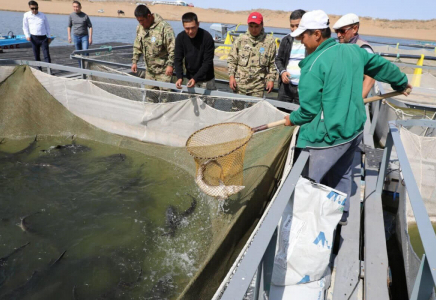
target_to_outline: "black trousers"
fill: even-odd
[[[41,61],[40,56],[40,51],[42,47],[42,49],[44,57],[44,61],[51,64],[51,60],[49,50],[49,44],[47,36],[43,35],[44,36],[36,35],[31,35],[31,42],[34,55],[36,61]]]
[[[295,104],[299,104],[298,85],[286,84],[282,82],[279,87],[278,98],[278,100],[283,101],[290,102]]]

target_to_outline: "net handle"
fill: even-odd
[[[394,92],[386,93],[382,95],[375,96],[368,98],[364,99],[364,102],[365,104],[368,103],[384,99],[400,95],[403,95],[403,92],[400,92],[396,91]],[[410,94],[412,90],[409,88],[405,91],[408,95]]]
[[[252,129],[253,133],[254,133],[271,128],[276,127],[282,125],[284,125],[286,121],[284,118],[283,120],[281,120],[270,123],[253,128]]]
[[[403,92],[400,92],[396,91],[394,92],[386,93],[382,95],[375,96],[368,98],[364,99],[364,104],[384,99],[389,98],[394,96],[403,95]],[[263,125],[256,127],[252,128],[252,132],[254,133],[285,124],[285,119],[282,120],[278,121],[277,121]],[[405,92],[408,94],[410,94],[412,90],[408,87]]]

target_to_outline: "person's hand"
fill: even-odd
[[[404,94],[402,95],[408,96],[411,92],[413,88],[411,84],[408,83],[407,87],[406,88],[402,93]],[[408,89],[410,89],[409,93],[408,90]]]
[[[237,84],[235,79],[234,76],[230,76],[229,83],[229,87],[234,91],[236,90]]]
[[[283,72],[281,76],[282,82],[286,84],[289,84],[290,82],[289,78],[290,74],[289,72]]]
[[[266,86],[267,93],[270,93],[274,87],[274,83],[273,81],[269,81]]]
[[[187,87],[190,88],[194,87],[196,82],[194,79],[190,79],[187,84]]]
[[[174,75],[173,74],[173,67],[171,66],[167,66],[165,73],[165,75],[170,76]]]
[[[31,38],[30,37],[26,37],[26,40],[30,42],[31,40]]]
[[[137,64],[135,63],[133,63],[131,67],[131,69],[133,73],[137,73]]]
[[[181,85],[183,81],[182,77],[181,79],[178,79],[175,84],[177,85],[175,86],[179,89],[183,88],[182,87]]]
[[[68,38],[68,42],[71,43],[72,43],[72,39],[70,35]]]
[[[290,115],[288,115],[284,117],[285,121],[285,126],[293,126],[292,122],[290,120]]]
[[[92,45],[92,39],[93,38],[89,37],[89,45]]]

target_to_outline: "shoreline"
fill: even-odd
[[[436,19],[419,21],[420,20],[393,20],[375,19],[367,17],[360,17],[360,34],[369,36],[404,39],[420,41],[436,42]],[[221,9],[206,9],[195,7],[184,7],[158,4],[149,6],[150,10],[162,16],[165,20],[174,21],[180,21],[181,16],[186,12],[191,11],[196,13],[199,17],[199,22],[234,24],[240,23],[245,24],[247,15],[251,11],[229,11]],[[90,17],[103,17],[134,18],[133,14],[136,4],[125,2],[90,2],[86,0],[82,0],[83,12],[87,13]],[[263,9],[256,9],[264,16],[265,26],[279,28],[289,28],[289,12]],[[72,12],[71,1],[54,0],[52,1],[40,1],[39,5],[41,12],[49,14],[68,15]],[[0,0],[0,11],[23,12],[28,11],[27,0],[16,0],[12,2],[9,0]],[[332,26],[340,16],[329,15]],[[126,15],[118,17],[117,12],[119,9],[124,11]],[[104,9],[105,13],[98,13],[98,9]]]

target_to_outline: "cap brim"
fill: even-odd
[[[297,37],[303,33],[304,33],[304,32],[306,29],[298,27],[295,31],[291,33],[292,38],[293,37]]]

